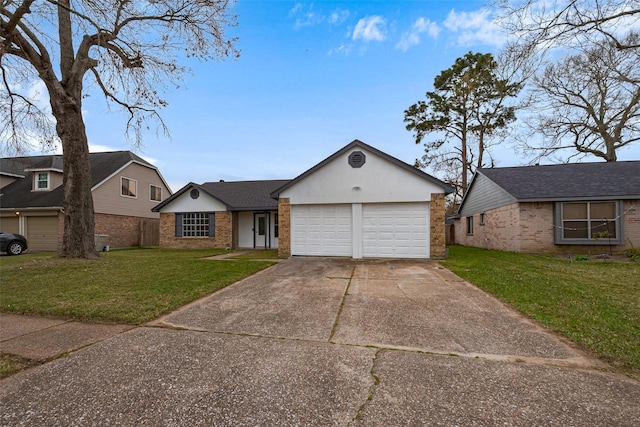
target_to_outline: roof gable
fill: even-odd
[[[270,197],[270,193],[275,189],[285,184],[289,180],[265,180],[263,181],[232,181],[206,182],[202,184],[189,183],[169,198],[164,201],[153,208],[153,212],[159,212],[164,208],[173,203],[189,190],[196,188],[217,200],[225,206],[227,210],[234,211],[265,210],[277,210],[277,201]]]
[[[363,149],[372,153],[396,166],[413,174],[441,188],[445,194],[453,193],[453,188],[447,184],[428,174],[410,165],[375,148],[361,141],[356,139],[341,149],[306,171],[297,177],[282,186],[271,193],[271,197],[278,198],[281,193],[295,185],[316,172],[330,163],[354,149],[359,148]]]
[[[464,216],[517,202],[566,201],[578,200],[640,199],[640,161],[623,161],[618,162],[581,163],[478,169],[459,208],[458,213]]]
[[[63,199],[62,186],[46,191],[31,191],[34,171],[52,170],[63,171],[63,155],[42,155],[40,156],[30,156],[6,158],[0,159],[0,169],[4,174],[16,176],[21,178],[2,188],[1,208],[61,207]],[[90,153],[90,165],[92,177],[92,190],[119,170],[134,162],[153,169],[160,175],[156,167],[130,151],[116,151],[112,152]],[[168,190],[168,185],[164,183]]]

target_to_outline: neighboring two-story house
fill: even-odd
[[[108,244],[112,247],[128,247],[157,244],[159,214],[151,211],[154,207],[172,194],[169,187],[155,166],[129,151],[90,153],[90,160],[95,218],[95,232],[100,241],[99,246]],[[27,237],[30,251],[56,251],[61,243],[64,225],[62,175],[64,166],[62,155],[44,155],[40,156],[0,158],[0,231],[21,233]]]

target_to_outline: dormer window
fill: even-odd
[[[36,180],[35,187],[36,190],[48,190],[50,187],[50,176],[48,172],[37,172],[35,176]]]

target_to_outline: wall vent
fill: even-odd
[[[349,155],[348,160],[349,164],[354,168],[358,168],[362,167],[365,163],[366,161],[366,157],[364,153],[360,151],[354,151]]]

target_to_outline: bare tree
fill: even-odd
[[[0,138],[15,149],[28,145],[36,138],[43,138],[45,143],[59,137],[63,149],[64,231],[60,256],[87,257],[96,255],[94,244],[94,221],[88,144],[82,112],[85,79],[104,95],[109,104],[123,110],[128,115],[127,134],[139,143],[144,130],[153,125],[167,131],[157,111],[167,104],[158,92],[168,84],[177,84],[186,68],[178,63],[183,58],[217,59],[238,55],[233,39],[225,39],[225,28],[236,24],[235,17],[229,14],[231,0],[92,0],[88,1],[54,0],[0,0],[0,110],[5,118],[0,129]],[[28,88],[35,81],[43,82],[49,97],[50,112],[29,95]],[[51,115],[55,121],[55,131],[52,126]]]
[[[561,47],[573,46],[588,40],[607,38],[617,49],[639,49],[640,45],[637,38],[629,37],[640,31],[640,2],[636,0],[497,0],[493,3],[500,8],[501,12],[497,18],[498,22],[510,33],[516,36],[518,45],[529,50],[543,51],[551,47],[563,46]]]
[[[416,161],[416,166],[434,165],[434,169],[445,173],[446,179],[456,190],[455,198],[459,200],[467,189],[469,177],[476,169],[493,163],[490,148],[502,141],[499,137],[509,123],[515,120],[515,107],[507,105],[509,98],[516,96],[521,88],[520,82],[512,82],[497,75],[498,64],[491,54],[469,53],[457,59],[452,67],[441,72],[434,80],[434,90],[426,93],[426,101],[422,100],[408,108],[405,112],[406,129],[414,132],[416,144],[420,144],[426,135],[435,134],[435,139],[425,143],[425,153],[421,160]]]
[[[640,71],[638,54],[632,50],[617,49],[615,42],[606,39],[591,45],[579,54],[568,56],[554,64],[549,65],[533,79],[532,94],[536,112],[528,123],[532,131],[521,143],[526,151],[534,154],[536,162],[541,158],[571,152],[570,157],[592,155],[608,161],[617,161],[617,150],[640,140]],[[624,39],[629,46],[636,41]]]

